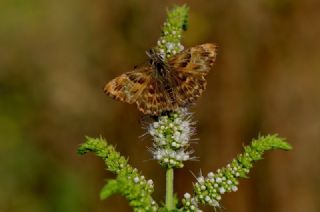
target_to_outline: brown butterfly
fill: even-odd
[[[150,59],[149,64],[134,68],[134,70],[123,74],[107,83],[104,89],[105,93],[117,100],[129,103],[129,104],[136,103],[139,110],[143,113],[149,115],[159,115],[164,112],[170,111],[174,111],[181,107],[185,107],[193,103],[202,93],[206,87],[206,82],[205,77],[212,68],[216,57],[216,45],[208,43],[186,49],[171,57],[165,62],[162,57],[153,50],[146,52]]]

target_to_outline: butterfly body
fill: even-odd
[[[216,45],[207,43],[187,49],[173,56],[165,62],[160,55],[152,50],[146,53],[150,58],[149,64],[137,67],[132,71],[123,74],[107,83],[104,89],[105,93],[117,100],[129,103],[136,103],[139,110],[143,113],[149,115],[159,115],[164,112],[170,111],[174,111],[181,107],[185,107],[195,102],[205,89],[206,85],[205,77],[213,66],[216,55]]]

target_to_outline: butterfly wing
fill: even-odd
[[[145,114],[152,115],[160,115],[162,112],[167,111],[171,111],[176,110],[178,106],[166,88],[164,82],[160,80],[155,77],[152,77],[148,83],[147,87],[144,88],[144,89],[139,96],[136,101],[138,109]]]
[[[124,102],[131,103],[136,103],[139,110],[145,114],[152,115],[158,115],[165,111],[170,111],[176,108],[177,106],[172,100],[162,81],[154,77],[154,71],[152,66],[144,66],[135,69],[135,70],[123,74],[107,83],[104,89],[105,93],[115,99]]]
[[[124,102],[131,104],[136,102],[139,96],[145,88],[149,83],[151,78],[152,68],[151,66],[144,66],[137,68],[134,70],[123,74],[107,83],[105,87],[104,88],[105,93],[115,99]]]
[[[176,101],[178,105],[182,107],[195,102],[196,99],[201,96],[206,87],[206,82],[205,77],[209,72],[212,68],[216,57],[216,45],[208,43],[189,48],[173,56],[169,59],[168,64],[170,68],[170,73],[169,82],[172,86]]]
[[[215,61],[216,55],[216,44],[207,43],[201,45],[195,46],[185,50],[173,56],[169,59],[168,63],[171,69],[180,73],[184,73],[186,72],[197,75],[207,75],[208,73],[212,68]]]

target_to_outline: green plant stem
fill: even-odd
[[[174,204],[173,191],[174,173],[174,169],[172,168],[168,168],[166,171],[166,207],[169,211],[174,209]]]

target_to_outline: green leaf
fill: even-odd
[[[106,199],[112,195],[118,192],[119,192],[119,186],[117,180],[108,180],[108,181],[105,186],[101,189],[100,194],[100,199],[102,200]]]

